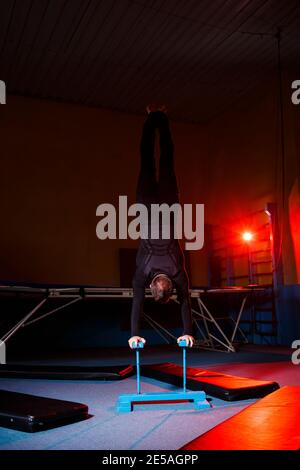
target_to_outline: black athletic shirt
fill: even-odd
[[[173,286],[177,292],[177,298],[181,306],[181,313],[183,324],[183,334],[192,334],[192,321],[189,291],[189,283],[184,264],[184,256],[178,241],[174,239],[169,240],[141,240],[136,261],[137,266],[133,280],[133,288],[134,292],[131,316],[131,336],[139,335],[139,326],[143,305],[145,293],[145,288],[149,288],[152,280],[156,275],[162,273],[167,275],[172,280]]]

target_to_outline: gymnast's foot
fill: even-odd
[[[147,105],[146,110],[149,115],[151,112],[155,112],[159,111],[165,113],[167,112],[166,106],[163,104],[159,104],[154,103]]]

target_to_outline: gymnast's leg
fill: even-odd
[[[141,163],[136,192],[136,199],[138,203],[142,203],[146,205],[156,202],[158,191],[158,185],[156,179],[155,152],[155,143],[156,123],[155,114],[157,113],[150,112],[144,124],[140,146],[140,151]]]
[[[159,112],[158,127],[160,138],[160,155],[159,178],[159,196],[160,202],[169,204],[170,205],[179,202],[179,194],[176,176],[174,166],[174,147],[170,130],[168,118],[164,112]]]

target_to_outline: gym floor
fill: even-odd
[[[143,405],[135,406],[134,412],[119,415],[116,411],[116,403],[119,394],[136,392],[135,376],[121,381],[73,381],[17,379],[0,379],[0,389],[84,403],[88,405],[91,418],[81,422],[33,434],[0,428],[0,450],[65,450],[69,449],[90,450],[138,449],[155,450],[169,450],[178,449],[188,442],[245,408],[256,400],[228,402],[215,398],[209,397],[211,409],[196,412],[190,403]],[[288,348],[246,345],[235,353],[225,353],[206,351],[196,349],[189,351],[187,356],[188,366],[199,367],[244,377],[277,381],[281,385],[300,385],[300,374],[295,374],[296,366],[291,363],[291,352]],[[78,351],[40,358],[29,357],[22,361],[15,358],[12,362],[47,364],[92,365],[110,365],[134,363],[134,354],[126,348]],[[141,354],[141,363],[170,362],[181,364],[181,354],[176,346],[165,346],[155,347],[147,346]],[[177,389],[174,386],[142,377],[142,392],[160,392]]]

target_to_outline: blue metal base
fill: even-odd
[[[188,400],[194,403],[194,407],[196,410],[205,409],[211,407],[206,399],[206,393],[202,391],[183,391],[181,392],[150,393],[136,394],[124,394],[119,396],[117,404],[117,411],[121,413],[122,412],[129,412],[133,411],[133,403],[151,402],[155,402],[184,400]]]
[[[204,391],[186,391],[186,354],[187,340],[181,340],[178,345],[182,348],[183,356],[183,390],[178,392],[152,393],[147,393],[141,394],[140,379],[140,370],[139,349],[145,348],[143,342],[138,342],[137,344],[133,343],[132,347],[136,352],[136,366],[137,388],[137,394],[124,394],[119,396],[117,404],[117,411],[121,413],[130,412],[133,410],[133,403],[152,402],[150,403],[173,401],[186,400],[194,403],[194,408],[197,410],[210,408],[210,405],[206,399],[206,395]]]

